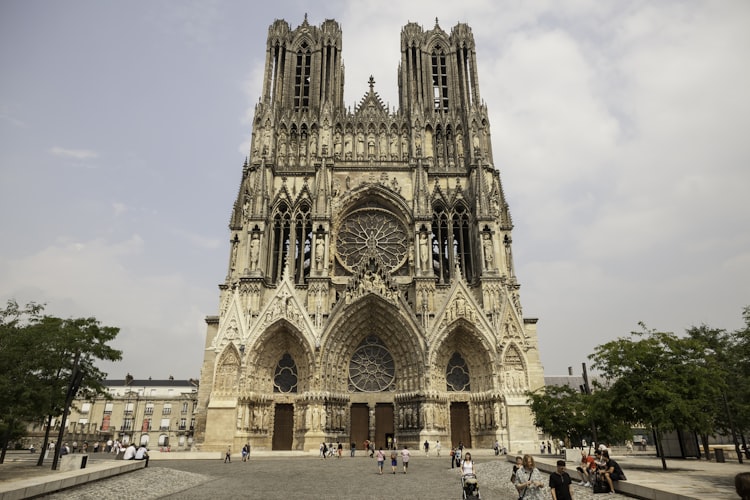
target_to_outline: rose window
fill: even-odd
[[[406,261],[408,250],[408,235],[406,229],[397,218],[387,211],[378,209],[362,209],[351,213],[342,223],[338,231],[336,242],[338,259],[347,270],[354,272],[355,268],[364,258],[378,256],[389,272],[399,268]]]
[[[358,392],[380,392],[390,389],[395,380],[395,363],[390,353],[377,337],[371,336],[366,338],[353,354],[349,367],[350,390]]]

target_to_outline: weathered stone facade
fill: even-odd
[[[535,319],[523,318],[512,256],[512,223],[498,171],[493,164],[487,109],[480,99],[473,34],[466,24],[457,24],[448,34],[437,25],[430,31],[410,22],[402,29],[398,110],[387,110],[374,88],[374,81],[352,112],[343,103],[342,31],[334,19],[313,27],[306,20],[294,30],[282,19],[269,27],[262,99],[256,106],[251,147],[232,214],[228,275],[220,288],[220,315],[209,317],[196,423],[196,442],[204,450],[238,449],[246,442],[265,449],[317,449],[322,440],[361,444],[366,438],[384,446],[394,442],[416,446],[425,441],[488,447],[497,439],[510,450],[531,449],[538,436],[523,392],[543,386]]]

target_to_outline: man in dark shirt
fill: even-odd
[[[617,462],[613,459],[609,457],[609,454],[607,450],[603,451],[603,456],[606,461],[604,470],[603,474],[610,488],[610,492],[614,492],[615,490],[613,483],[613,481],[626,480],[626,477],[622,469]]]
[[[556,470],[554,473],[550,474],[549,483],[553,500],[573,500],[573,494],[572,481],[569,475],[565,470],[565,460],[558,460]]]

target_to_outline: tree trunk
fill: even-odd
[[[0,450],[0,464],[3,464],[5,459],[6,453],[10,438],[11,433],[14,426],[15,422],[12,416],[7,423],[8,426],[6,430],[5,435],[3,442],[2,450]]]
[[[708,443],[709,436],[706,434],[701,434],[701,439],[706,458],[707,461],[710,461],[711,457],[710,458],[709,441]]]
[[[44,458],[48,448],[49,440],[50,429],[53,416],[50,414],[47,419],[47,423],[43,443],[41,447],[41,452],[37,462],[37,466],[42,466],[43,464]]]
[[[657,453],[661,459],[663,470],[667,470],[667,466],[661,442],[661,434],[658,428],[656,427],[654,428],[655,438],[655,444]]]

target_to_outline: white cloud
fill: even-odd
[[[119,202],[113,202],[112,205],[115,217],[119,216],[128,211],[128,207],[123,203]]]
[[[97,152],[92,150],[80,149],[69,149],[58,147],[51,147],[50,152],[55,156],[66,158],[70,158],[80,160],[86,160],[96,158],[99,156]]]
[[[183,274],[150,274],[141,260],[147,255],[146,242],[138,235],[132,235],[128,240],[111,241],[101,238],[85,241],[62,240],[34,254],[9,262],[0,271],[0,296],[17,299],[21,304],[32,300],[48,304],[45,313],[67,317],[96,316],[103,324],[122,328],[114,346],[125,351],[124,368],[112,366],[118,372],[148,370],[147,375],[164,376],[163,370],[172,369],[198,376],[202,346],[201,337],[205,332],[202,320],[208,312],[200,310],[199,303],[210,303],[215,294],[212,289],[202,289],[193,284],[187,271]],[[191,369],[180,369],[181,362],[179,357],[166,364],[164,355],[177,352],[191,363]]]

